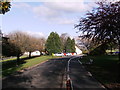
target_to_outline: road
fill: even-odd
[[[80,89],[89,88],[103,88],[101,84],[94,79],[91,75],[91,74],[86,71],[78,59],[78,57],[70,56],[72,57],[68,57],[53,59],[49,60],[46,62],[39,65],[38,66],[31,69],[18,74],[11,75],[7,77],[2,80],[3,85],[3,88],[35,88],[66,88],[66,82],[68,79],[68,75],[71,82],[71,86],[73,90],[76,90],[76,88],[82,88]],[[69,72],[68,70],[69,68]]]
[[[104,90],[104,86],[101,85],[98,81],[93,78],[91,73],[87,71],[86,70],[82,64],[79,60],[75,58],[74,60],[74,58],[70,60],[69,71],[69,77],[71,81],[72,85],[72,89],[75,90],[79,88],[81,89],[79,90],[84,90],[86,89],[89,90],[87,89],[92,90],[100,89],[100,88]]]

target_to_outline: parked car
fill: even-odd
[[[62,53],[56,53],[52,55],[56,56],[64,56],[64,54]]]
[[[66,56],[71,56],[73,54],[69,53],[66,53]]]

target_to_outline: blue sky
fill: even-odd
[[[72,37],[80,35],[78,34],[80,33],[76,33],[77,29],[74,29],[74,25],[80,23],[78,22],[82,16],[83,18],[85,14],[89,9],[89,11],[92,10],[93,7],[95,7],[95,4],[96,3],[85,0],[81,0],[80,2],[12,2],[11,5],[11,10],[4,15],[0,15],[0,24],[2,27],[2,31],[6,34],[17,30],[26,32],[33,35],[37,35],[46,37],[50,34],[49,33],[53,31],[58,33],[60,35],[63,33],[67,33]],[[2,18],[2,22],[1,20]]]

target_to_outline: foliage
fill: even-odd
[[[86,17],[82,18],[81,19],[79,24],[74,27],[78,28],[81,32],[82,30],[83,36],[81,37],[85,38],[88,38],[92,40],[93,42],[98,44],[98,46],[102,44],[103,43],[109,43],[114,41],[119,42],[119,46],[120,44],[120,24],[119,26],[120,22],[120,1],[116,2],[112,3],[114,2],[105,1],[107,2],[98,2],[97,5],[98,3],[98,8],[93,9],[92,12],[88,12],[86,15]]]
[[[106,54],[106,50],[108,46],[109,45],[103,44],[99,46],[92,50],[89,54],[92,55],[102,55]]]
[[[70,37],[68,37],[66,42],[65,45],[65,52],[72,53],[76,52],[75,51],[75,40],[73,38],[72,41]]]
[[[68,37],[65,45],[65,52],[71,52],[71,39],[72,38]]]
[[[4,41],[3,39],[2,46],[2,55],[5,56],[9,57],[12,56],[17,56],[18,54],[21,55],[22,53],[19,47],[15,45],[15,44],[8,41]],[[14,49],[13,50],[13,48],[14,48]]]
[[[71,52],[73,52],[74,54],[75,50],[75,40],[73,38],[71,41]]]
[[[0,14],[4,14],[9,11],[10,11],[11,5],[9,1],[7,0],[3,0],[1,1],[0,2]]]
[[[62,47],[60,46],[62,46],[61,41],[59,35],[55,32],[51,32],[50,35],[49,35],[45,45],[46,51],[51,55],[53,53],[58,53],[62,51]]]

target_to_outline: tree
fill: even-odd
[[[28,36],[28,39],[26,45],[25,51],[28,51],[29,53],[29,58],[31,58],[31,52],[35,51],[36,50],[37,50],[41,52],[44,50],[45,40],[44,38],[36,38],[32,36]]]
[[[0,2],[0,14],[4,14],[9,11],[10,11],[11,5],[9,1],[7,0],[3,0],[1,1]]]
[[[111,2],[100,2],[96,3],[100,6],[99,7],[95,9],[94,8],[92,12],[88,12],[86,17],[81,19],[80,23],[77,25],[75,26],[80,29],[79,30],[83,32],[83,37],[86,38],[92,39],[92,41],[93,41],[99,45],[103,43],[109,43],[115,41],[117,41],[120,46],[120,24],[119,26],[120,20],[120,1],[118,2],[113,3]]]
[[[46,49],[49,54],[56,53],[58,53],[62,51],[61,42],[59,35],[55,32],[51,32],[50,35],[49,35],[47,40],[45,46]]]
[[[65,52],[69,52],[70,54],[71,50],[71,39],[72,38],[68,37],[65,45]]]
[[[19,47],[22,53],[27,52],[29,52],[29,58],[31,58],[31,53],[36,50],[42,51],[44,49],[45,39],[43,38],[37,38],[28,34],[24,32],[18,31],[11,33],[7,36],[9,36],[11,42],[15,44],[15,46]],[[19,60],[20,55],[16,56],[18,57]]]
[[[35,46],[37,50],[41,51],[40,52],[44,51],[45,47],[45,38],[36,38],[36,46]]]
[[[19,48],[20,51],[21,53],[18,52],[18,53],[16,53],[16,56],[17,56],[17,62],[19,62],[19,58],[25,52],[25,49],[26,47],[25,47],[28,39],[27,39],[26,34],[22,32],[18,31],[11,33],[8,35],[10,43],[14,44],[15,47]],[[13,50],[15,50],[15,48],[12,48]],[[21,54],[21,53],[23,53]]]
[[[83,38],[87,38],[92,39],[92,41],[98,44],[98,46],[103,44],[107,44],[112,42],[114,41],[118,43],[119,47],[119,53],[120,51],[120,24],[119,26],[120,22],[120,1],[114,2],[105,1],[103,2],[98,2],[98,7],[92,10],[92,12],[88,12],[86,15],[86,17],[82,18],[81,19],[79,24],[74,27],[78,28],[83,34]],[[120,60],[120,52],[119,54],[119,62]],[[120,70],[120,66],[119,64],[119,68]]]
[[[17,56],[18,54],[21,55],[22,53],[19,47],[18,47],[13,43],[9,41],[7,42],[3,40],[2,45],[2,55],[8,57],[13,56]],[[14,48],[14,49],[13,50],[13,48]]]
[[[71,52],[74,53],[75,51],[75,40],[73,38],[71,41]]]
[[[31,53],[36,50],[36,39],[33,37],[29,35],[24,36],[26,37],[26,42],[23,47],[24,47],[24,50],[28,52],[29,52],[29,58],[31,58]],[[24,40],[25,40],[25,39],[24,38]]]
[[[65,45],[65,52],[67,52],[71,53],[75,52],[75,40],[73,38],[72,41],[70,37],[68,37]]]
[[[62,48],[62,52],[65,52],[65,44],[67,40],[67,38],[70,36],[66,33],[62,33],[64,34],[61,34],[60,38],[61,40]]]

